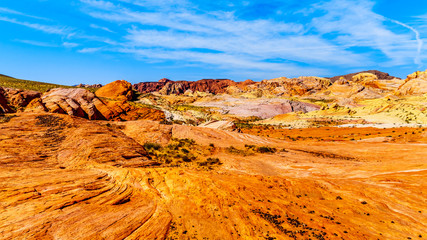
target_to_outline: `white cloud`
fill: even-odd
[[[71,32],[72,29],[68,27],[63,27],[47,25],[40,24],[36,23],[32,23],[18,20],[13,18],[4,17],[0,16],[0,21],[2,21],[20,25],[31,28],[37,30],[47,33],[54,34],[65,35]]]

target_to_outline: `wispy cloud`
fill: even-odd
[[[236,68],[249,70],[254,69],[265,72],[278,71],[282,70],[282,74],[290,71],[294,73],[298,71],[304,72],[303,68],[298,66],[295,62],[301,62],[313,64],[332,64],[338,66],[370,62],[362,55],[358,55],[327,41],[320,36],[306,33],[306,30],[302,24],[284,22],[272,20],[242,20],[237,18],[233,12],[212,12],[200,14],[179,6],[167,11],[136,11],[107,1],[81,0],[92,8],[84,10],[90,15],[96,18],[119,24],[132,24],[124,38],[128,41],[120,42],[124,47],[120,50],[145,57],[186,62],[190,61],[204,63],[230,70]],[[160,3],[152,1],[122,0],[124,2],[140,5],[147,9]],[[305,66],[306,71],[311,72],[311,69],[320,70],[309,66]],[[185,0],[179,4],[186,5]],[[277,60],[272,63],[271,59]]]
[[[100,51],[102,48],[100,47],[96,47],[98,48],[84,48],[77,51],[80,53],[92,53]]]
[[[421,53],[423,46],[423,42],[421,38],[420,39],[420,34],[418,30],[415,29],[415,28],[408,25],[399,21],[387,18],[386,18],[387,20],[404,27],[414,32],[416,38],[417,44],[417,54],[414,60],[415,63],[419,65],[421,65]]]
[[[418,57],[421,51],[422,43],[418,32],[413,28],[405,24],[395,20],[390,19],[378,14],[373,11],[374,2],[367,0],[334,0],[313,5],[312,12],[319,11],[323,11],[327,13],[312,20],[312,26],[321,34],[335,34],[337,37],[330,39],[341,46],[368,47],[382,52],[389,60],[388,64],[393,65],[398,65],[407,64],[409,59],[415,59],[416,64],[420,64],[420,58]],[[405,34],[393,32],[386,24],[387,21],[395,23],[408,29],[415,33],[415,39],[409,34]]]
[[[103,30],[111,33],[113,33],[115,32],[106,27],[95,25],[97,24],[90,24],[90,26],[91,28]]]
[[[1,7],[0,8],[0,13],[16,15],[18,15],[35,19],[44,20],[48,21],[49,19],[42,17],[26,14],[12,9]]]
[[[62,45],[67,48],[74,48],[79,46],[79,44],[70,42],[63,42],[63,44]]]
[[[27,22],[25,21],[21,21],[14,18],[12,18],[0,16],[0,21],[2,21],[20,25],[51,34],[55,34],[64,35],[71,33],[72,29],[73,28],[68,27],[64,27],[48,25]]]
[[[46,47],[59,47],[59,45],[52,43],[38,41],[30,40],[25,40],[17,39],[14,41],[19,42],[35,46]]]
[[[424,54],[421,24],[417,25],[396,20],[374,12],[375,0],[334,0],[312,1],[316,4],[299,4],[301,9],[286,10],[289,3],[284,3],[280,7],[281,1],[270,3],[273,16],[242,17],[245,8],[256,7],[255,2],[263,3],[265,1],[239,2],[221,1],[217,3],[204,3],[208,5],[222,4],[228,7],[203,9],[202,5],[190,0],[80,0],[82,12],[97,20],[72,28],[41,21],[43,18],[26,14],[12,9],[0,8],[0,21],[16,24],[47,33],[61,36],[58,45],[82,53],[108,52],[113,54],[122,53],[131,54],[147,62],[171,62],[176,65],[199,65],[205,68],[212,68],[233,74],[237,72],[268,76],[309,74],[326,75],[330,73],[324,69],[367,68],[371,66],[406,66],[414,64],[422,65],[426,58]],[[42,46],[43,43],[30,40],[18,40],[24,43]],[[427,16],[420,16],[419,21],[427,22]],[[92,30],[88,31],[88,25]]]

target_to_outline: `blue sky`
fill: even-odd
[[[228,78],[238,81],[247,79],[260,80],[284,76],[288,77],[305,76],[333,76],[363,70],[377,69],[401,77],[418,70],[427,69],[427,53],[425,41],[427,34],[427,0],[392,1],[388,0],[335,0],[319,1],[297,0],[244,1],[158,0],[1,0],[0,5],[0,73],[20,78],[71,85],[81,83],[106,83],[122,78],[133,83],[144,81],[156,81],[164,77],[174,80],[196,80],[204,78]]]

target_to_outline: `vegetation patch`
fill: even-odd
[[[16,115],[6,114],[0,114],[0,123],[5,123],[9,122],[12,118],[16,117]]]
[[[245,149],[239,149],[232,146],[225,148],[226,152],[236,155],[247,156],[253,155],[257,153],[266,154],[271,154],[277,152],[277,149],[272,147],[267,146],[263,146],[249,145],[245,144]]]
[[[46,127],[66,127],[68,124],[65,123],[63,119],[57,116],[51,115],[41,115],[36,117],[37,120],[36,125]]]
[[[42,137],[46,139],[45,144],[45,146],[54,147],[58,147],[59,145],[66,137],[63,133],[64,129],[67,128],[71,127],[71,125],[67,124],[63,119],[57,116],[51,115],[41,115],[36,117],[36,125],[44,127],[48,127],[48,128]]]
[[[260,209],[255,209],[251,211],[265,220],[274,226],[278,230],[286,235],[290,238],[295,239],[315,239],[324,240],[327,233],[314,228],[308,226],[300,220],[296,218],[291,217],[286,214],[286,218],[281,216],[282,215],[274,214],[275,215],[265,212]],[[284,227],[289,226],[289,229]]]
[[[50,89],[55,88],[72,88],[71,86],[67,86],[55,84],[26,80],[19,79],[6,76],[0,76],[0,87],[4,87],[17,89],[28,90],[32,90],[40,92],[45,92]]]
[[[156,143],[148,142],[144,143],[144,148],[153,159],[154,160],[166,166],[176,167],[185,166],[193,166],[208,169],[213,169],[214,166],[222,165],[222,162],[217,158],[212,157],[212,147],[206,147],[196,144],[194,140],[186,138],[182,139],[172,138],[168,145],[164,146]]]
[[[299,149],[293,149],[293,150],[302,152],[307,153],[313,155],[317,157],[328,158],[338,159],[345,160],[353,161],[357,161],[359,159],[355,158],[346,156],[338,155],[333,153],[317,151],[311,151]]]

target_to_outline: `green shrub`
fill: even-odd
[[[143,146],[147,151],[152,150],[158,150],[162,148],[163,147],[159,144],[150,142],[146,142]]]
[[[257,152],[262,153],[274,153],[278,150],[276,148],[272,148],[267,146],[262,146],[257,148]]]

